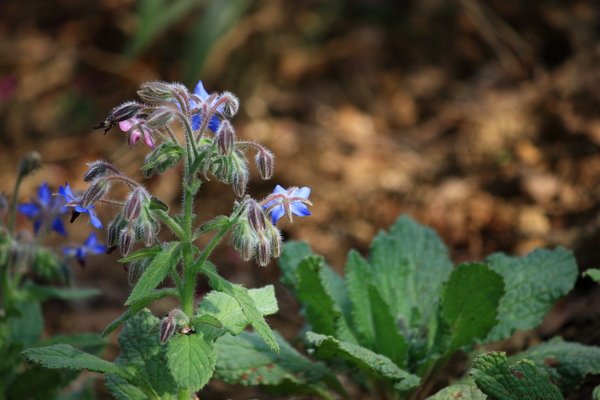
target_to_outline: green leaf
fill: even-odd
[[[350,343],[340,341],[333,337],[319,334],[312,332],[307,332],[306,337],[306,341],[316,349],[315,357],[327,360],[332,358],[339,357],[356,366],[367,373],[375,376],[378,378],[390,381],[395,389],[402,392],[409,391],[419,386],[420,378],[401,369],[387,357],[373,352],[363,347]]]
[[[574,391],[588,374],[596,375],[600,374],[600,347],[583,345],[584,344],[563,341],[561,338],[555,338],[550,341],[533,347],[512,357],[511,360],[517,360],[528,359],[532,361],[539,367],[547,370],[564,395],[570,394]]]
[[[155,246],[153,247],[149,247],[138,250],[124,257],[119,260],[120,263],[127,263],[144,259],[149,258],[153,258],[161,252],[162,250],[161,246]]]
[[[93,355],[84,352],[69,345],[61,344],[38,348],[27,349],[23,353],[29,360],[40,364],[47,368],[55,369],[57,368],[72,369],[76,370],[85,369],[96,372],[115,374],[127,379],[131,377],[126,371],[115,364],[101,359]]]
[[[201,334],[195,334],[187,335],[179,334],[169,340],[167,354],[168,366],[176,382],[180,388],[188,388],[195,392],[199,390],[206,385],[214,373],[216,362],[215,352],[212,342],[207,342]]]
[[[598,386],[593,390],[592,397],[593,395],[593,400],[600,400],[600,386]]]
[[[405,367],[407,360],[407,344],[405,339],[400,333],[396,322],[391,313],[390,308],[373,285],[371,277],[371,266],[355,251],[350,251],[346,266],[346,279],[349,295],[352,305],[352,311],[353,327],[361,338],[360,343],[370,349],[388,357],[400,367]]]
[[[28,284],[25,288],[30,298],[31,298],[37,301],[43,301],[52,298],[66,300],[71,300],[82,299],[95,296],[101,293],[100,291],[94,288],[79,289],[47,286],[40,286],[32,284]]]
[[[135,302],[121,315],[107,326],[102,333],[102,336],[106,336],[118,328],[120,325],[128,320],[151,303],[159,299],[169,296],[178,297],[178,293],[176,289],[172,288],[162,288],[152,292],[147,296]]]
[[[39,341],[36,345],[36,347],[50,346],[56,344],[66,344],[85,351],[94,353],[102,349],[108,342],[102,337],[96,334],[86,333],[80,333],[82,334],[60,335],[55,336]]]
[[[134,385],[114,375],[106,375],[106,382],[110,392],[118,399],[144,399],[148,397],[147,392],[156,393],[164,399],[176,398],[177,388],[173,377],[167,368],[166,347],[160,344],[158,334],[148,333],[159,324],[159,319],[153,316],[149,310],[144,309],[128,320],[119,336],[120,353],[115,363],[128,369],[136,370],[135,377],[138,384]]]
[[[534,328],[540,324],[547,313],[557,300],[568,293],[573,287],[578,274],[578,268],[573,254],[564,248],[560,247],[553,250],[537,249],[523,257],[510,257],[503,254],[493,254],[487,258],[486,263],[503,276],[506,284],[506,293],[500,303],[498,318],[499,322],[486,339],[485,342],[501,340],[509,337],[516,330],[525,330]]]
[[[176,268],[180,255],[179,251],[180,247],[178,242],[172,242],[158,254],[154,258],[137,282],[125,304],[130,305],[135,302],[139,301],[151,294],[151,293],[167,276],[172,269]]]
[[[434,395],[427,398],[426,400],[486,400],[487,398],[477,387],[473,385],[463,384],[455,384],[441,390]]]
[[[254,301],[249,294],[247,289],[240,285],[233,284],[220,276],[217,272],[213,264],[206,262],[201,269],[202,273],[208,277],[210,285],[214,290],[223,292],[231,296],[236,299],[244,314],[248,321],[265,342],[274,350],[278,351],[278,345],[272,330],[269,327],[260,311],[258,310]]]
[[[19,343],[26,347],[30,346],[38,341],[43,330],[44,323],[41,308],[39,303],[35,301],[18,301],[12,305],[17,313],[17,315],[8,319],[7,323],[11,342]]]
[[[563,398],[558,388],[552,383],[551,378],[545,371],[539,368],[531,360],[522,360],[514,364],[510,365],[505,353],[493,352],[475,357],[472,369],[470,373],[479,389],[488,396],[490,400],[562,400]]]
[[[450,330],[450,341],[448,350],[452,351],[471,344],[476,340],[485,338],[497,322],[498,308],[500,300],[504,294],[504,283],[502,277],[484,264],[463,264],[454,269],[442,292],[440,315],[447,324]]]
[[[299,353],[277,334],[276,336],[280,349],[278,353],[273,352],[256,334],[245,332],[237,336],[225,335],[217,340],[216,345],[217,362],[216,371],[216,377],[230,384],[255,385],[261,385],[273,387],[279,394],[298,394],[327,396],[326,389],[320,384],[327,381],[339,390],[340,385],[335,376],[323,364],[313,362]]]
[[[245,329],[249,322],[238,302],[234,297],[222,292],[213,291],[204,297],[198,311],[200,316],[197,318],[213,316],[220,325],[234,336],[240,333]],[[274,288],[271,284],[259,289],[252,289],[248,290],[248,294],[254,303],[257,309],[261,315],[268,315],[275,314],[278,310],[277,301],[275,297]]]
[[[435,315],[440,289],[452,270],[452,264],[449,258],[447,249],[433,229],[420,225],[405,215],[397,220],[388,233],[382,231],[376,236],[371,245],[371,254],[369,260],[373,282],[378,289],[383,299],[390,307],[394,319],[402,318],[407,324],[413,327],[423,327],[427,325],[431,316]]]
[[[165,141],[152,150],[146,155],[142,169],[145,178],[149,178],[156,174],[162,174],[167,170],[175,166],[184,155],[185,151],[179,144],[172,141]]]
[[[35,365],[18,374],[0,393],[1,398],[3,394],[8,399],[21,399],[40,400],[53,399],[57,397],[59,389],[67,385],[71,381],[65,378],[64,371],[46,369],[38,365]]]
[[[294,241],[288,241],[284,243],[281,257],[278,260],[278,264],[281,270],[282,275],[281,278],[281,282],[292,290],[295,290],[297,285],[297,277],[296,270],[301,261],[310,256],[314,255],[310,247],[306,242]]]
[[[583,272],[583,276],[586,277],[588,277],[594,280],[595,282],[600,283],[600,269],[587,269],[587,270]]]

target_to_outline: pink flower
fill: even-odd
[[[144,124],[142,120],[136,117],[133,117],[129,119],[119,122],[119,128],[124,132],[129,134],[129,145],[133,146],[138,143],[141,138],[144,142],[151,148],[155,148],[155,143],[152,135],[152,131]]]

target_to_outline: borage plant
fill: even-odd
[[[302,306],[307,325],[302,335],[304,346],[320,363],[315,366],[285,343],[279,344],[285,351],[275,354],[261,344],[254,333],[246,333],[218,341],[218,376],[226,382],[275,388],[286,388],[288,393],[314,393],[328,399],[336,391],[353,398],[424,399],[440,384],[439,378],[450,358],[459,350],[475,356],[482,351],[479,345],[508,338],[517,330],[533,329],[539,325],[554,303],[572,289],[577,276],[577,265],[572,253],[563,248],[538,249],[523,257],[511,257],[501,253],[493,254],[480,262],[464,263],[453,267],[446,248],[435,232],[406,217],[401,217],[388,232],[380,232],[372,242],[368,260],[353,250],[348,254],[344,278],[335,272],[322,257],[313,254],[306,242],[286,243],[280,262],[283,283],[290,288]],[[557,338],[510,357],[503,353],[492,353],[476,356],[469,376],[435,395],[430,399],[496,400],[554,400],[573,392],[587,374],[600,374],[600,348],[565,341]],[[347,375],[345,389],[352,395],[344,394],[331,372]]]
[[[213,375],[217,361],[215,342],[225,336],[240,334],[249,324],[271,351],[279,351],[278,339],[263,317],[278,311],[273,286],[249,290],[220,276],[208,258],[227,233],[231,231],[231,242],[245,260],[256,258],[261,266],[267,265],[271,257],[279,257],[282,246],[281,234],[275,225],[279,218],[310,215],[309,187],[284,189],[278,185],[273,193],[259,202],[245,193],[249,175],[246,153],[253,149],[258,171],[264,180],[273,175],[273,154],[258,143],[239,140],[229,120],[238,111],[238,101],[232,93],[208,94],[200,81],[192,94],[181,84],[150,82],[142,85],[138,92],[142,102],[128,102],[115,108],[100,126],[106,131],[116,125],[127,134],[130,146],[142,141],[151,148],[145,159],[142,169],[146,178],[182,163],[182,209],[173,216],[166,205],[143,186],[107,161],[91,162],[83,179],[90,184],[82,196],[75,195],[67,184],[58,192],[73,209],[71,221],[85,213],[97,228],[101,224],[95,213],[95,205],[106,204],[117,208],[116,216],[108,225],[107,242],[109,250],[119,249],[127,266],[128,276],[133,288],[126,302],[128,309],[104,330],[104,336],[125,323],[119,338],[121,353],[115,362],[106,361],[63,344],[26,351],[27,358],[50,368],[85,369],[105,373],[108,388],[118,399],[189,399],[206,384]],[[203,182],[209,175],[231,186],[237,197],[230,216],[219,216],[198,225],[194,211],[194,200]],[[181,305],[159,320],[144,307],[166,296],[176,297]],[[212,290],[196,305],[195,289],[199,276],[206,277]],[[124,201],[107,197],[114,184],[124,184],[129,193]],[[174,240],[163,242],[156,236],[162,224],[174,235]],[[214,235],[203,249],[197,245],[198,238],[208,234]],[[178,123],[184,130],[180,136],[172,127]],[[142,242],[145,248],[132,252],[136,242]],[[170,277],[171,286],[157,288]]]
[[[78,348],[97,353],[103,349],[104,341],[99,335],[84,334],[43,337],[44,325],[41,303],[50,299],[68,300],[85,298],[97,294],[97,290],[72,288],[71,260],[76,259],[83,264],[87,253],[104,253],[104,246],[92,245],[95,237],[91,236],[82,246],[66,247],[60,252],[46,243],[52,233],[67,237],[63,217],[68,212],[62,199],[54,197],[48,184],[44,183],[38,188],[37,195],[29,202],[18,204],[19,192],[23,179],[35,172],[41,165],[39,155],[34,152],[28,154],[20,161],[11,200],[0,194],[0,352],[0,399],[17,399],[22,398],[39,399],[56,398],[61,390],[79,375],[73,371],[54,371],[27,364],[20,353],[26,348],[44,346],[59,342],[68,343]],[[33,230],[18,229],[17,222],[18,212],[33,222]]]

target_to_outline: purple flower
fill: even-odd
[[[83,207],[80,202],[80,199],[74,196],[68,183],[66,183],[65,187],[61,186],[59,187],[58,194],[64,198],[67,207],[74,207],[73,212],[70,223],[72,222],[81,214],[88,214],[91,222],[94,227],[98,229],[102,228],[102,223],[96,215],[95,210],[95,206],[90,204],[89,206]]]
[[[274,190],[263,202],[263,208],[270,214],[273,225],[286,214],[292,222],[292,214],[300,217],[312,215],[311,214],[306,205],[313,205],[308,199],[311,189],[307,187],[300,188],[296,187],[285,189],[281,186],[277,185]]]
[[[151,131],[146,125],[144,125],[142,120],[136,117],[131,118],[118,123],[120,129],[129,135],[129,144],[131,148],[140,141],[139,140],[143,138],[144,142],[151,148],[155,148],[155,142],[152,136]]]
[[[203,85],[202,81],[199,81],[194,89],[194,93],[203,103],[209,98],[209,94],[205,89]],[[196,111],[192,116],[191,123],[192,121],[192,130],[199,130],[202,123],[202,118],[200,114],[201,109]],[[213,114],[208,124],[209,129],[213,132],[216,133],[220,125],[221,121],[219,117]],[[203,104],[196,102],[192,97],[190,100],[190,109],[194,110],[194,109],[199,107]],[[223,107],[224,106],[219,106],[217,110],[222,113]]]
[[[38,196],[30,203],[23,203],[18,205],[18,210],[24,215],[34,221],[34,232],[37,234],[41,227],[44,225],[64,236],[68,236],[61,218],[67,211],[64,200],[52,196],[51,192],[47,183],[43,183],[38,189]]]
[[[85,263],[85,258],[87,254],[101,254],[105,253],[107,248],[97,240],[96,232],[92,232],[81,246],[73,247],[68,247],[63,250],[64,254],[68,256],[74,256],[77,260],[82,267]]]

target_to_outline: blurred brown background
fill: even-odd
[[[365,253],[373,235],[405,212],[436,229],[450,247],[455,261],[480,259],[493,250],[522,255],[537,246],[563,245],[574,249],[582,270],[598,266],[600,235],[600,23],[600,8],[595,1],[441,0],[387,0],[324,1],[176,0],[22,1],[0,0],[0,191],[10,191],[18,158],[32,148],[43,155],[45,168],[23,186],[22,198],[27,199],[42,180],[56,187],[68,180],[74,188],[84,188],[81,176],[88,161],[103,157],[137,177],[146,149],[142,144],[130,150],[122,133],[114,129],[105,136],[91,129],[115,104],[135,97],[136,86],[147,80],[179,80],[191,87],[201,78],[209,91],[230,90],[241,98],[241,112],[235,121],[239,136],[266,144],[277,155],[276,176],[266,184],[254,173],[249,192],[259,199],[272,190],[275,183],[312,187],[313,217],[282,224],[286,237],[306,240],[341,271],[347,250],[354,246]],[[78,285],[99,287],[104,295],[90,302],[49,304],[49,332],[99,331],[120,312],[128,290],[125,275],[115,256],[96,256],[77,276]],[[575,292],[557,306],[537,332],[519,334],[503,348],[513,350],[557,334],[580,342],[600,344],[599,292],[592,283],[581,279]],[[279,279],[275,264],[265,270],[244,261],[225,246],[214,256],[226,276],[254,287]],[[202,189],[197,211],[202,218],[229,211],[234,197],[228,187],[212,181]],[[290,294],[278,286],[282,312],[270,321],[291,338],[302,324]],[[154,193],[177,208],[179,199],[176,170],[147,182]],[[79,221],[70,227],[71,240],[82,240],[90,227]],[[233,390],[216,383],[203,398],[220,398]],[[575,398],[585,398],[593,382],[592,378]],[[110,219],[110,210],[99,211],[104,222]],[[159,313],[172,307],[163,303],[154,310]],[[233,398],[251,398],[250,392]],[[113,345],[106,355],[116,354]]]

